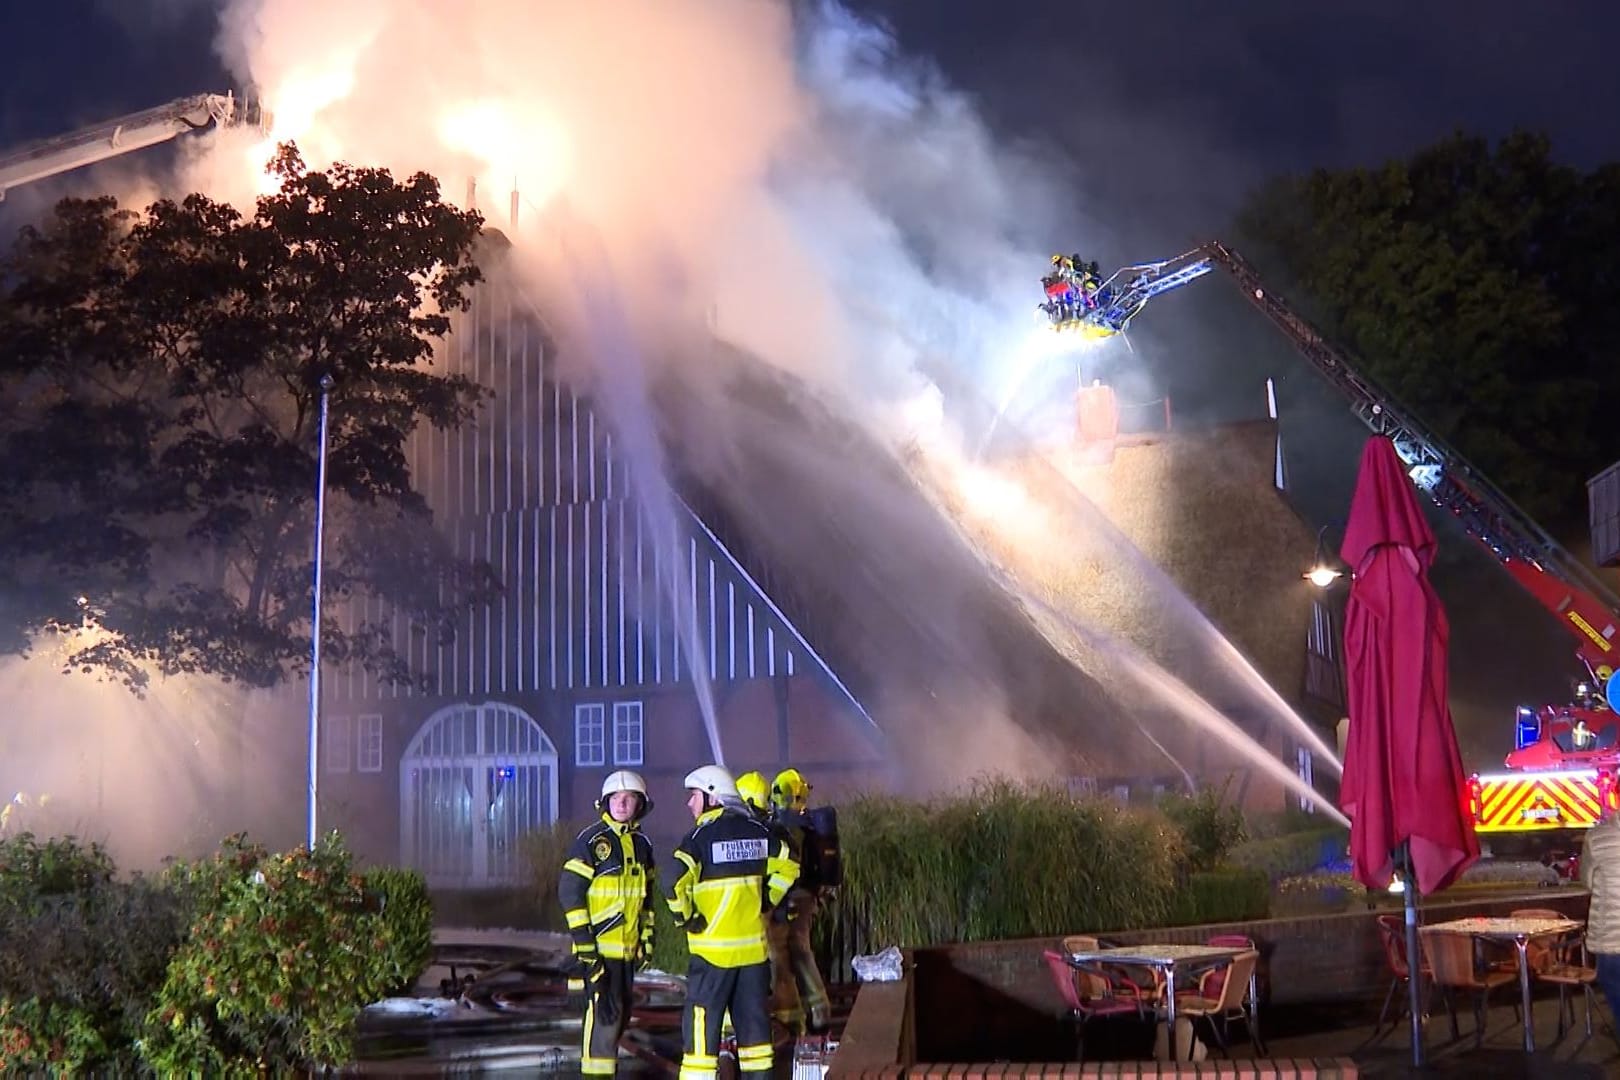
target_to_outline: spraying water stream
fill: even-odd
[[[1041,627],[1044,635],[1075,663],[1095,674],[1099,667],[1172,706],[1177,717],[1194,728],[1215,735],[1292,792],[1322,808],[1333,819],[1348,828],[1350,821],[1292,770],[1195,691],[1169,673],[1128,642],[1088,627],[1032,596],[1027,590],[1003,580],[1002,585],[1019,601]],[[1180,762],[1143,728],[1143,734],[1185,774]]]
[[[667,465],[648,394],[646,362],[632,332],[605,258],[585,259],[576,235],[587,227],[574,218],[573,229],[564,230],[563,255],[581,307],[581,332],[597,373],[594,398],[607,409],[619,451],[629,466],[630,487],[655,540],[655,547],[667,571],[662,576],[678,641],[684,650],[714,764],[725,764],[712,683],[700,627],[692,574],[683,555],[681,513],[667,480]],[[594,236],[587,246],[594,251],[601,248]]]
[[[998,416],[1009,459],[1015,461],[1024,474],[1013,480],[994,473],[994,483],[1017,488],[1017,497],[1030,503],[1032,509],[1046,519],[1045,538],[1087,537],[1093,546],[1106,549],[1110,558],[1123,560],[1126,571],[1146,583],[1153,598],[1168,604],[1178,623],[1190,629],[1197,644],[1291,736],[1338,774],[1343,768],[1336,751],[1287,703],[1236,647],[1185,594],[1176,583],[1103,513],[1049,453],[1042,452],[1017,424]],[[950,372],[930,371],[935,378],[946,377],[948,393],[974,403],[976,392]],[[986,478],[979,466],[943,464],[956,481],[983,482]],[[993,522],[1000,540],[1027,555],[1031,539],[1007,534],[1004,524]],[[997,561],[970,537],[969,542],[992,567]],[[1186,687],[1161,669],[1163,677]],[[980,412],[989,412],[979,400]],[[922,478],[925,488],[932,483]],[[951,513],[948,503],[941,507]]]

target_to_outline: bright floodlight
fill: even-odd
[[[1342,575],[1341,571],[1326,565],[1317,565],[1305,573],[1303,577],[1316,587],[1324,589],[1328,588]]]

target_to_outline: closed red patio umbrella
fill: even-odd
[[[1349,722],[1340,804],[1352,823],[1350,851],[1354,876],[1371,889],[1389,886],[1397,852],[1404,852],[1409,970],[1412,974],[1414,1062],[1421,1062],[1417,973],[1416,894],[1442,890],[1479,857],[1479,844],[1466,810],[1466,782],[1448,703],[1448,620],[1427,575],[1437,545],[1391,440],[1375,435],[1365,446],[1340,556],[1353,571],[1344,630]]]

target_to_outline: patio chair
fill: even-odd
[[[1228,966],[1224,964],[1200,974],[1198,982],[1198,994],[1203,997],[1212,999],[1220,997],[1228,971]],[[1206,944],[1213,947],[1251,949],[1257,947],[1252,939],[1243,935],[1217,935],[1206,939]]]
[[[1381,1031],[1392,1005],[1396,1003],[1397,991],[1405,988],[1410,977],[1406,947],[1405,930],[1402,916],[1387,914],[1377,916],[1377,927],[1387,966],[1392,977],[1374,1032]],[[1403,994],[1391,1024],[1392,1028],[1399,1025],[1401,1018],[1409,1012],[1408,997]],[[1420,975],[1433,981],[1427,959],[1420,951]]]
[[[1592,1035],[1592,1012],[1595,993],[1596,968],[1589,961],[1585,946],[1585,938],[1583,933],[1563,938],[1546,950],[1545,962],[1539,967],[1532,967],[1532,978],[1539,982],[1556,985],[1559,992],[1558,1037],[1562,1037],[1566,1029],[1566,1008],[1570,1026],[1574,1023],[1573,1002],[1568,999],[1568,992],[1573,987],[1581,988],[1585,997],[1585,1032],[1588,1037]]]
[[[1153,1007],[1163,995],[1163,975],[1158,969],[1140,965],[1121,964],[1109,962],[1097,965],[1114,980],[1117,987],[1135,993],[1145,1006]],[[1071,955],[1111,947],[1111,943],[1092,935],[1070,935],[1061,939],[1064,952]]]
[[[1143,1002],[1134,989],[1117,984],[1108,973],[1099,968],[1078,968],[1072,965],[1065,954],[1045,949],[1043,956],[1053,982],[1067,1008],[1066,1018],[1075,1026],[1076,1061],[1083,1064],[1086,1025],[1093,1019],[1133,1016],[1140,1021],[1148,1019]]]
[[[1236,955],[1229,965],[1218,996],[1210,999],[1195,991],[1177,993],[1177,1015],[1187,1017],[1196,1028],[1199,1018],[1207,1022],[1217,1045],[1230,1057],[1229,1024],[1235,1020],[1242,1020],[1248,1030],[1252,1046],[1257,1055],[1263,1052],[1255,1033],[1245,1001],[1251,976],[1255,971],[1259,956],[1258,951],[1252,949]]]
[[[1527,941],[1526,952],[1526,962],[1533,976],[1553,962],[1555,952],[1562,939],[1556,939],[1550,943],[1546,939]],[[1557,910],[1547,909],[1526,908],[1512,910],[1509,915],[1513,918],[1565,920],[1569,917]]]
[[[1221,995],[1230,966],[1224,964],[1203,972],[1198,981],[1198,995],[1207,999],[1218,999]],[[1247,1022],[1249,1026],[1252,1041],[1263,1056],[1266,1052],[1265,1045],[1260,1037],[1255,1017],[1258,1002],[1254,1000],[1259,992],[1259,977],[1250,979],[1245,987],[1243,1002],[1248,1012]],[[1213,947],[1245,949],[1257,949],[1256,941],[1244,935],[1227,934],[1210,936],[1205,943]]]
[[[1441,990],[1446,1005],[1454,1039],[1460,1037],[1451,992],[1459,989],[1468,991],[1473,999],[1476,1022],[1475,1048],[1482,1045],[1490,992],[1500,986],[1516,984],[1518,976],[1514,973],[1486,967],[1482,970],[1477,966],[1473,939],[1466,935],[1424,930],[1421,936],[1421,948],[1428,961],[1434,985]],[[1513,1004],[1517,1012],[1517,998]]]

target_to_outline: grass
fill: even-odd
[[[872,948],[910,946],[1161,925],[1173,909],[1184,847],[1181,836],[1161,813],[1073,795],[1058,787],[1023,787],[1004,782],[985,782],[960,795],[923,802],[873,794],[855,800],[840,810],[845,882],[840,906]]]

